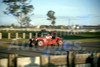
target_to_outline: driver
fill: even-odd
[[[51,39],[52,37],[49,32],[46,37],[47,39]]]

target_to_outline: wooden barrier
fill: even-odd
[[[85,66],[89,67],[93,66],[94,67],[99,67],[100,63],[99,65],[100,57],[100,53],[85,54],[76,54],[72,51],[71,51],[66,54],[68,55],[57,55],[43,56],[45,55],[40,56],[30,57],[21,57],[19,58],[17,54],[10,54],[8,59],[0,59],[0,67],[39,67],[44,66],[42,67],[47,67],[52,66],[50,67],[54,66],[58,66],[56,67],[60,66],[75,67],[81,67],[79,66],[87,67]]]
[[[9,54],[8,61],[8,66],[11,67],[16,67],[17,64],[16,63],[17,60],[16,59],[18,56],[18,54]]]
[[[42,63],[42,65],[46,66],[47,65],[47,66],[51,66],[52,67],[52,66],[63,66],[64,65],[64,66],[68,66],[68,67],[80,67],[81,65],[82,67],[91,67],[91,64],[93,67],[97,67],[98,64],[98,59],[100,57],[100,53],[95,54],[93,53],[93,54],[76,54],[73,51],[69,52],[69,55],[67,54],[67,56],[66,55],[57,55],[57,56],[54,56],[52,55],[52,56],[48,56],[48,57],[45,56],[45,57],[44,56],[42,57],[42,61],[47,61]],[[68,57],[69,56],[69,57]],[[69,61],[68,60],[69,60]],[[100,60],[99,61],[100,61]]]
[[[0,67],[8,67],[8,59],[0,59]]]
[[[51,65],[66,65],[67,63],[67,56],[65,55],[59,55],[57,56],[50,56],[50,60],[49,60]]]
[[[88,63],[87,60],[91,55],[92,54],[76,54],[75,57],[75,64],[83,64]]]
[[[91,64],[76,64],[75,67],[91,67]]]
[[[41,57],[42,61],[41,59],[42,63],[40,64],[43,66],[47,66],[48,67],[49,60],[48,56],[46,56],[42,55]]]
[[[97,53],[97,57],[99,58],[100,57],[100,53]]]
[[[40,57],[23,57],[21,58],[17,58],[17,67],[40,67]]]

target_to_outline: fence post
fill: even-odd
[[[75,53],[73,51],[69,51],[69,67],[75,67]]]
[[[70,35],[70,32],[67,32],[67,35]]]
[[[67,51],[67,67],[75,67],[75,61],[74,63],[75,57],[75,53],[72,51]]]
[[[70,35],[72,35],[72,32],[70,32]]]
[[[16,33],[16,40],[18,37],[18,33]]]
[[[40,67],[42,67],[42,56],[40,56]]]
[[[23,33],[23,39],[25,39],[25,33]]]
[[[79,32],[76,32],[77,35]]]
[[[60,36],[62,36],[62,32],[60,30]]]
[[[51,32],[51,36],[53,36],[53,32]]]
[[[41,37],[43,37],[43,34],[41,34]]]
[[[0,39],[2,39],[2,33],[0,33]]]
[[[56,37],[58,35],[56,32]]]
[[[66,36],[66,32],[64,32],[64,36]]]
[[[8,39],[11,39],[11,33],[8,33]]]
[[[50,56],[48,56],[48,67],[50,66]]]
[[[10,54],[8,58],[8,67],[17,67],[17,63],[15,62],[17,62],[16,58],[17,60],[18,54]]]
[[[65,66],[69,67],[69,59],[70,61],[69,56],[69,51],[67,51],[67,65]]]
[[[29,38],[32,38],[32,33],[29,33]]]
[[[49,67],[48,62],[49,64],[49,56],[42,55],[41,58],[41,64],[42,66],[40,67],[44,66],[45,67]]]
[[[38,33],[37,34],[36,32],[35,37],[38,37]]]
[[[73,32],[74,36],[76,33],[77,32]]]

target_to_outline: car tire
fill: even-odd
[[[40,40],[37,42],[38,46],[40,46],[40,47],[44,45],[44,41]]]
[[[63,41],[62,40],[58,40],[58,46],[59,46],[63,45]]]

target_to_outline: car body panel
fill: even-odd
[[[39,37],[35,38],[36,40],[37,41],[41,40],[44,41],[44,45],[46,45],[57,44],[57,41],[61,39],[62,40],[61,38],[57,37],[54,39],[50,38],[48,39],[45,37]]]

